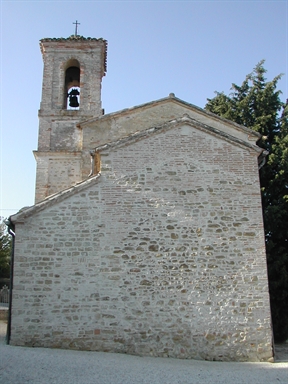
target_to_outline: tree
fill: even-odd
[[[11,236],[7,233],[5,224],[1,222],[0,225],[0,278],[9,278],[10,274],[10,262],[12,243]]]
[[[272,81],[266,81],[264,64],[264,60],[257,64],[252,73],[248,74],[241,85],[232,84],[231,93],[227,95],[217,92],[213,99],[209,99],[205,107],[209,111],[259,132],[263,137],[259,145],[268,150],[269,153],[266,164],[260,171],[260,177],[267,257],[270,297],[274,336],[276,341],[285,341],[288,337],[288,235],[287,231],[288,215],[288,101],[285,105],[280,99],[281,92],[276,88],[281,75],[276,76]]]

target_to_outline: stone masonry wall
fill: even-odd
[[[77,152],[63,152],[65,151],[53,153],[45,152],[40,153],[38,152],[34,152],[35,156],[37,159],[36,186],[36,192],[35,197],[36,203],[42,201],[48,196],[65,189],[75,184],[81,180],[81,153]]]
[[[215,360],[260,361],[272,358],[272,339],[261,205],[256,154],[192,127],[184,126],[151,135],[137,142],[101,151],[101,176],[94,184],[55,203],[16,224],[16,251],[12,319],[12,333],[11,344],[20,345],[70,348],[158,356]]]

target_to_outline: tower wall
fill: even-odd
[[[76,126],[80,121],[102,115],[101,94],[101,83],[106,71],[106,60],[107,42],[102,39],[85,38],[78,36],[73,36],[67,39],[41,39],[40,44],[44,64],[42,90],[42,96],[39,113],[38,150],[34,152],[37,163],[36,181],[35,202],[39,202],[51,194],[70,186],[74,183],[82,180],[81,161],[82,139],[82,131]],[[79,109],[67,109],[67,90],[65,86],[65,74],[69,66],[73,66],[75,62],[79,63],[80,75],[80,104]],[[66,168],[70,161],[73,165],[73,174]],[[55,166],[59,178],[55,177]]]

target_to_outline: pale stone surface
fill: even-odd
[[[267,273],[258,167],[266,153],[255,144],[260,136],[255,132],[206,112],[171,95],[163,99],[104,116],[101,104],[101,82],[106,70],[106,40],[72,37],[68,39],[42,39],[41,46],[44,62],[43,89],[39,118],[38,150],[34,152],[37,163],[35,205],[11,217],[16,227],[15,257],[11,344],[18,345],[55,347],[129,353],[141,355],[214,360],[273,361],[272,338]],[[80,71],[80,110],[65,110],[66,68],[77,64]],[[91,164],[90,153],[94,156]]]
[[[84,349],[146,355],[215,360],[266,361],[272,357],[272,341],[269,300],[257,160],[257,152],[184,124],[170,129],[149,133],[140,139],[134,138],[101,150],[101,176],[77,193],[77,186],[74,193],[43,205],[42,211],[16,217],[16,244],[15,277],[13,301],[12,344]]]

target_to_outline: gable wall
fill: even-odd
[[[248,133],[241,129],[236,127],[232,122],[226,123],[225,120],[213,115],[203,111],[202,113],[195,108],[172,100],[167,99],[165,102],[155,102],[150,103],[146,106],[124,110],[121,113],[117,113],[104,116],[98,120],[83,124],[83,149],[94,147],[117,140],[130,134],[160,125],[171,120],[183,117],[184,114],[188,114],[192,118],[202,123],[224,132],[244,141],[256,142],[256,135],[248,139]]]
[[[257,162],[255,154],[188,126],[184,126],[151,136],[130,145],[119,147],[110,152],[101,152],[102,174],[98,183],[34,215],[23,224],[16,224],[16,251],[11,344],[85,349],[146,355],[225,360],[268,360],[272,355],[270,314]]]
[[[129,109],[125,110],[121,113],[104,116],[98,120],[87,123],[83,125],[83,140],[82,144],[83,154],[83,158],[82,179],[85,179],[90,172],[90,156],[89,151],[98,146],[115,141],[139,131],[143,131],[150,128],[156,127],[172,120],[181,118],[186,114],[203,124],[206,124],[220,131],[233,136],[238,139],[252,143],[256,141],[255,136],[248,138],[248,134],[244,131],[240,129],[236,129],[231,123],[227,124],[218,118],[213,118],[205,113],[200,113],[196,108],[177,102],[172,98],[162,102],[158,102],[150,103],[143,107]]]
[[[83,180],[90,172],[90,158],[89,151],[94,148],[103,144],[115,141],[132,134],[138,131],[142,131],[162,124],[168,121],[181,117],[188,112],[188,109],[179,104],[170,102],[171,103],[156,104],[149,108],[140,108],[129,112],[106,118],[104,118],[90,124],[85,125],[83,129]]]

